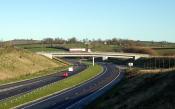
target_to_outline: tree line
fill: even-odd
[[[136,40],[138,41],[126,39],[115,38],[109,39],[99,39],[101,38],[95,39],[91,39],[85,38],[81,40],[77,39],[76,37],[72,37],[67,39],[60,38],[60,37],[55,38],[47,37],[49,38],[45,38],[41,40],[38,40],[40,41],[29,39],[31,40],[25,39],[23,39],[19,40],[21,39],[16,40],[6,41],[2,42],[4,41],[0,40],[0,47],[2,47],[4,45],[9,45],[26,44],[36,44],[34,43],[43,44],[51,44],[49,45],[58,44],[72,44],[76,43],[77,45],[77,43],[88,44],[99,44],[112,45],[116,45],[125,47],[138,46],[144,46],[146,45],[144,41]],[[164,41],[160,42],[149,41],[149,44],[158,44],[162,47],[168,43]],[[16,43],[17,42],[19,43]]]
[[[139,45],[139,46],[144,44],[140,42],[142,41],[137,41],[126,39],[119,39],[115,38],[109,39],[104,39],[106,40],[102,39],[98,38],[99,39],[91,39],[91,40],[86,38],[81,40],[79,40],[75,37],[74,37],[67,39],[68,40],[61,38],[44,38],[42,41],[43,44],[71,44],[76,43],[91,44],[100,44],[111,45],[126,46]]]

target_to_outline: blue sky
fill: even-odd
[[[47,37],[60,37],[65,38],[76,37],[79,39],[87,38],[92,39],[99,39],[97,38],[105,39],[114,37],[119,38],[139,40],[143,40],[168,41],[175,42],[175,0],[0,0],[0,40],[20,39],[24,38],[31,39],[41,39]]]

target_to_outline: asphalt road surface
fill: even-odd
[[[121,73],[117,71],[116,70],[116,65],[109,63],[111,64],[102,64],[102,65],[104,69],[103,73],[99,75],[85,83],[73,88],[67,90],[57,94],[55,94],[44,99],[31,103],[28,104],[20,107],[18,108],[27,109],[64,109],[77,102],[83,98],[88,96],[112,81],[112,80],[120,78],[119,74],[120,75]]]
[[[66,69],[65,71],[57,72],[56,73],[45,76],[40,77],[33,79],[28,80],[15,83],[4,85],[0,86],[0,100],[3,100],[9,97],[14,96],[18,96],[18,95],[26,93],[32,91],[32,90],[46,85],[63,79],[65,78],[62,75],[63,73],[67,71]],[[71,61],[75,66],[76,64],[75,68],[76,67],[74,71],[73,72],[69,72],[69,74],[70,76],[78,73],[84,70],[87,66],[83,64],[80,64],[76,62]]]

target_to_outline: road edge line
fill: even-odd
[[[13,107],[14,108],[18,108],[25,105],[32,103],[32,105],[26,106],[27,107],[29,107],[35,104],[37,104],[44,101],[44,99],[50,99],[55,96],[63,94],[69,91],[81,86],[95,79],[95,78],[100,76],[101,75],[105,73],[106,72],[102,73],[104,70],[103,66],[102,68],[102,71],[94,77],[90,78],[85,81],[78,84],[71,86],[73,87],[66,88],[57,92],[53,93],[43,97],[37,99],[26,103],[24,103],[20,105]],[[25,107],[24,108],[21,109],[25,109]],[[38,101],[41,100],[43,101]]]

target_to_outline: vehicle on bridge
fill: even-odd
[[[73,72],[74,68],[73,67],[69,67],[68,70],[69,72]]]
[[[84,48],[71,48],[70,47],[69,52],[86,52],[86,49]]]

